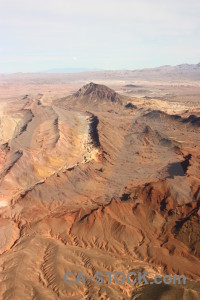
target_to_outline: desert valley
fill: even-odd
[[[200,117],[200,64],[129,71],[117,71],[87,72],[70,74],[20,73],[0,76],[0,254],[0,299],[20,300],[55,299],[111,299],[160,300],[171,299],[196,300],[200,299]],[[114,272],[147,271],[150,282],[157,273],[161,276],[179,274],[186,276],[188,282],[184,285],[131,285],[127,283],[118,286],[113,280],[109,285],[106,278],[103,285],[95,284],[94,280],[86,280],[86,284],[82,283],[67,285],[64,280],[64,274],[68,272],[79,273],[92,276],[97,272]]]

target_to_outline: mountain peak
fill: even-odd
[[[91,82],[90,83],[85,85],[78,90],[74,95],[77,98],[84,98],[86,97],[92,100],[108,100],[112,102],[116,102],[121,103],[121,99],[122,97],[113,90],[104,85],[98,84]]]
[[[97,83],[90,82],[90,83],[85,85],[78,90],[74,95],[78,97],[80,96],[84,96],[89,94],[92,93],[97,90],[101,90],[103,86],[104,85],[95,84]]]

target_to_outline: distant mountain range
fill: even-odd
[[[199,70],[200,68],[200,63],[196,64],[182,64],[174,66],[170,65],[166,65],[154,68],[149,68],[139,69],[142,70],[192,70],[196,69]]]
[[[68,78],[72,79],[72,77],[78,80],[82,80],[84,79],[89,81],[94,80],[103,80],[107,79],[118,80],[122,78],[125,80],[157,81],[162,80],[170,81],[174,81],[185,80],[183,81],[191,80],[200,81],[200,63],[195,64],[181,64],[176,66],[166,65],[154,68],[150,68],[126,70],[104,70],[96,68],[95,69],[83,68],[58,68],[46,70],[47,71],[28,73],[19,72],[17,73],[7,74],[10,77],[16,76],[19,77],[27,77],[46,78],[48,77],[53,78]],[[1,76],[7,76],[5,74],[1,74]]]
[[[151,68],[133,69],[113,70],[114,71],[118,72],[119,71],[128,71],[134,72],[150,71],[157,71],[162,70],[166,71],[183,70],[199,70],[200,68],[200,63],[196,64],[189,64],[185,63],[187,64],[182,64],[174,66],[170,65],[164,65],[159,67]],[[39,73],[73,73],[88,72],[92,72],[105,71],[107,71],[99,68],[53,68]],[[112,70],[107,70],[108,72]]]

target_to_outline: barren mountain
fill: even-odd
[[[0,115],[0,216],[1,249],[0,294],[1,299],[122,299],[162,299],[200,299],[200,293],[200,242],[200,159],[199,110],[197,106],[192,107],[185,103],[173,103],[165,101],[152,101],[120,94],[102,84],[88,83],[68,97],[65,93],[50,100],[48,94],[24,94],[17,98],[4,101]],[[121,286],[112,281],[110,285],[106,276],[102,285],[96,284],[94,280],[86,279],[86,284],[82,283],[67,285],[64,280],[64,273],[73,272],[76,276],[80,271],[86,276],[94,277],[95,272],[125,272],[147,271],[151,285],[131,285],[126,282]],[[186,285],[156,285],[152,283],[156,274],[161,276],[178,274],[187,276]]]
[[[121,103],[122,101],[120,100],[124,97],[118,94],[113,90],[103,85],[96,84],[91,82],[91,83],[88,84],[79,89],[74,95],[74,97],[78,98],[79,101],[103,101],[109,101],[122,104]]]
[[[97,109],[103,110],[107,110],[109,106],[109,108],[119,109],[119,106],[123,105],[123,103],[126,99],[127,98],[122,95],[120,95],[113,90],[104,85],[98,84],[92,82],[90,83],[85,85],[72,95],[60,100],[63,104],[63,100],[64,101],[66,105],[71,107],[85,110],[85,108],[99,110]]]

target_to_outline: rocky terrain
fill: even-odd
[[[1,98],[0,121],[0,251],[0,299],[136,299],[140,300],[147,299],[200,299],[200,153],[200,116],[199,103],[194,101],[179,101],[180,94],[176,97],[176,87],[173,91],[174,97],[166,100],[170,83],[163,83],[164,94],[160,95],[160,91],[152,82],[153,94],[149,97],[149,82],[145,87],[148,92],[133,94],[135,84],[131,81],[121,83],[113,81],[111,86],[116,86],[117,92],[105,85],[91,82],[81,86],[78,80],[74,86],[71,82],[66,93],[64,84],[53,93],[49,92],[49,85],[43,84],[42,92],[32,87],[29,94],[23,85],[12,93],[12,80],[8,78],[2,83],[2,87],[6,87]],[[97,272],[136,272],[146,270],[151,281],[157,273],[161,276],[179,274],[187,276],[187,285],[147,285],[133,286],[126,283],[119,285],[105,281],[102,286],[88,280],[85,285],[81,283],[68,285],[64,281],[64,274],[69,271],[93,276]],[[188,85],[184,81],[183,90]]]

